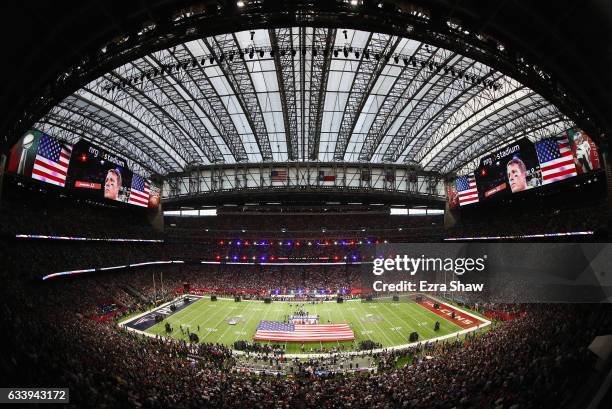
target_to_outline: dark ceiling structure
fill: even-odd
[[[560,132],[570,126],[581,126],[596,139],[611,128],[612,63],[612,5],[605,1],[559,1],[552,3],[525,1],[422,1],[376,0],[294,1],[147,1],[114,3],[95,0],[70,6],[63,3],[6,2],[2,39],[6,57],[0,133],[4,150],[32,125],[69,141],[84,137],[129,158],[133,167],[149,175],[164,175],[196,166],[215,164],[306,161],[332,161],[407,164],[442,174],[461,171],[494,146],[524,136],[537,138]]]

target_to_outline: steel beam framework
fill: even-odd
[[[385,62],[390,59],[399,43],[400,39],[396,37],[376,33],[372,33],[369,38],[366,44],[366,48],[370,50],[371,58],[367,58],[361,52],[359,65],[352,84],[344,111],[336,143],[334,157],[335,160],[343,160],[351,137],[361,111],[380,74],[385,66]]]
[[[298,160],[298,125],[296,95],[297,97],[296,86],[295,59],[291,51],[296,49],[291,28],[282,28],[275,30],[269,30],[270,41],[272,47],[275,51],[274,56],[274,61],[276,69],[283,112],[283,119],[286,136],[287,150],[289,160]]]
[[[340,167],[345,160],[357,160],[367,165],[405,165],[414,170],[421,169],[443,175],[470,168],[479,156],[498,145],[525,135],[551,136],[545,133],[576,125],[543,96],[490,66],[458,52],[387,34],[365,32],[354,36],[362,43],[354,48],[348,39],[344,47],[337,39],[337,29],[304,26],[261,30],[255,38],[269,39],[269,44],[245,43],[243,32],[201,38],[151,53],[114,69],[70,95],[50,110],[36,125],[69,141],[83,136],[128,159],[145,174],[164,175],[209,164],[285,163],[272,150],[272,142],[286,145],[287,163],[317,161],[320,157],[332,158]],[[352,82],[328,88],[330,75],[340,78],[345,72]],[[399,54],[402,41],[414,42],[409,55]],[[372,125],[356,134],[356,128],[367,116]],[[237,175],[233,181],[235,187],[246,186],[245,175]],[[337,129],[322,144],[321,129]],[[367,101],[383,101],[375,111]]]
[[[230,55],[240,48],[237,40],[234,34],[226,34],[203,40],[206,46],[218,63],[220,68],[237,96],[243,111],[254,134],[261,156],[264,161],[273,160],[271,146],[265,122],[259,100],[245,59],[243,58],[229,58]],[[255,50],[247,50],[248,53]]]
[[[309,110],[308,131],[308,160],[318,160],[320,137],[325,99],[325,93],[327,86],[329,75],[329,70],[332,58],[332,47],[335,41],[337,30],[331,29],[313,28],[312,50],[320,50],[315,54],[313,51],[311,61]]]
[[[301,162],[281,164],[273,162],[255,164],[209,165],[183,172],[175,172],[165,176],[163,192],[164,198],[168,200],[204,198],[208,195],[262,194],[275,192],[326,193],[345,193],[380,192],[396,195],[404,195],[407,201],[411,198],[425,198],[443,200],[444,194],[444,177],[436,172],[419,171],[409,166],[402,165],[324,162]],[[281,168],[286,172],[287,178],[283,180],[272,178],[272,172]],[[319,176],[319,171],[324,169],[334,175],[334,180],[322,180]]]

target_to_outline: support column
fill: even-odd
[[[7,161],[7,157],[5,154],[1,154],[3,155],[0,155],[0,209],[2,206],[2,198],[3,186],[3,182],[5,171]]]
[[[455,226],[456,224],[461,222],[461,215],[460,210],[458,207],[454,209],[450,209],[448,199],[445,203],[444,224],[444,229],[449,229]]]
[[[161,200],[159,206],[156,208],[149,208],[147,212],[147,219],[150,224],[154,230],[161,232],[165,231],[164,230],[163,207]]]

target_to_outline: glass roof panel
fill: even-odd
[[[370,50],[376,39],[390,37],[352,29],[325,30],[293,27],[290,31],[292,47],[273,50],[269,31],[262,29],[241,31],[221,38],[229,39],[230,55],[210,61],[211,54],[204,41],[214,42],[211,38],[194,40],[123,65],[93,81],[72,96],[80,99],[78,110],[90,105],[87,115],[107,124],[118,123],[144,136],[142,150],[125,151],[125,156],[141,157],[147,149],[168,160],[164,166],[180,170],[189,162],[180,143],[189,143],[201,156],[205,150],[219,152],[224,162],[234,163],[231,143],[239,143],[249,162],[262,161],[262,152],[255,137],[256,132],[264,145],[269,144],[273,161],[288,161],[287,133],[291,127],[296,130],[299,158],[308,159],[309,152],[302,152],[302,146],[308,147],[310,137],[318,138],[317,154],[320,161],[333,161],[341,125],[353,130],[343,141],[345,161],[368,160],[376,163],[391,159],[399,164],[415,157],[424,168],[445,172],[445,158],[461,153],[461,146],[478,144],[482,132],[474,131],[516,116],[536,101],[545,108],[550,104],[514,80],[492,70],[486,64],[407,38],[401,38],[389,61],[384,60],[376,72],[365,71],[374,66],[374,52],[366,56],[363,49]],[[541,118],[541,127],[533,126],[534,135],[541,135],[571,124],[567,118],[552,117],[543,109],[531,113],[529,119],[537,123]],[[175,128],[163,125],[169,118],[159,118],[141,99],[147,97],[160,103],[181,127]],[[471,76],[496,79],[497,90],[492,90],[487,82],[476,85],[473,78],[460,78],[449,71],[451,67]],[[334,33],[333,49],[325,54],[320,45],[313,48],[313,37],[322,45],[321,34]],[[52,111],[39,122],[52,124],[58,111]],[[253,48],[254,55],[240,60],[239,52]],[[359,111],[346,116],[348,99]],[[444,64],[450,56],[449,64],[438,69],[429,63]],[[362,95],[355,94],[356,88],[369,90]],[[309,106],[320,96],[321,106]],[[195,142],[212,144],[202,149]],[[172,63],[172,72],[167,73],[168,66],[158,66]],[[181,135],[172,135],[175,129],[181,129]],[[205,129],[208,135],[193,135]],[[301,32],[305,33],[306,42],[302,44]],[[126,150],[131,146],[126,133]],[[365,85],[354,81],[371,81]],[[208,163],[204,155],[199,162]],[[461,97],[461,104],[452,102]],[[85,132],[87,138],[96,138]],[[365,159],[359,158],[366,151]]]

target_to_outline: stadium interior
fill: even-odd
[[[78,5],[11,1],[3,5],[2,46],[6,56],[0,123],[0,214],[2,343],[0,388],[69,388],[69,408],[495,408],[612,408],[612,309],[605,264],[592,281],[577,280],[576,298],[595,286],[605,294],[596,302],[526,302],[515,282],[505,288],[505,302],[491,294],[441,289],[372,291],[364,277],[376,260],[393,257],[402,249],[473,245],[461,255],[476,254],[482,246],[557,246],[552,258],[574,245],[605,249],[612,236],[612,183],[607,140],[612,124],[612,6],[603,0],[543,2],[517,1],[379,0],[163,0],[118,3],[90,0]],[[448,284],[447,274],[436,271],[436,281]]]

